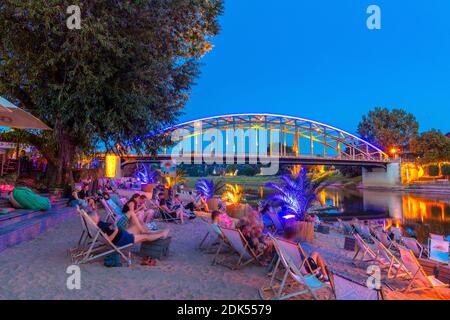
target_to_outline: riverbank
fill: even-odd
[[[361,185],[358,186],[358,189],[365,190],[384,191],[405,192],[425,194],[442,195],[450,195],[450,184],[438,183],[416,183],[414,184],[409,184],[401,186],[397,186],[389,187],[391,186],[381,187],[364,187]]]
[[[104,299],[108,300],[123,299],[179,299],[183,300],[200,299],[204,300],[211,299],[237,300],[246,299],[255,300],[259,299],[258,290],[269,283],[267,267],[250,265],[240,270],[233,271],[221,265],[211,266],[213,255],[198,251],[198,245],[208,229],[198,218],[183,225],[167,224],[160,225],[171,230],[172,241],[168,258],[159,261],[156,267],[141,266],[139,257],[132,256],[133,263],[131,267],[105,268],[100,260],[81,266],[81,290],[69,290],[66,285],[68,275],[65,270],[71,263],[66,251],[75,245],[81,233],[80,219],[75,216],[66,222],[42,234],[34,240],[17,245],[0,253],[0,299]],[[344,250],[344,236],[335,232],[329,234],[315,234],[313,243],[303,245],[308,252],[317,251],[322,255],[331,269],[362,284],[367,280],[366,266],[356,267],[352,262],[353,252]],[[402,289],[407,283],[403,281],[385,281],[388,285],[384,287],[385,298],[393,300],[406,299],[441,299],[434,291],[405,294],[390,289]],[[438,290],[446,299],[450,299],[450,289]],[[319,293],[320,299],[329,299],[327,290]],[[300,299],[313,299],[308,295],[302,295]]]

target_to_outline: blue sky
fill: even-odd
[[[189,120],[201,117],[238,112],[267,112],[287,114],[311,119],[330,124],[355,133],[361,116],[376,106],[392,108],[403,108],[415,115],[419,122],[421,131],[436,127],[445,133],[450,131],[450,0],[313,0],[287,0],[283,1],[255,0],[225,0],[225,14],[220,18],[222,31],[213,41],[214,49],[202,59],[202,73],[192,91],[191,97],[180,120]],[[366,26],[366,9],[371,3],[381,7],[382,19],[382,30],[368,30]]]

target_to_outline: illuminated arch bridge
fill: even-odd
[[[184,162],[199,163],[238,163],[244,159],[246,163],[263,163],[276,158],[280,163],[293,164],[357,165],[364,166],[385,166],[389,161],[389,157],[383,150],[353,134],[326,124],[302,118],[290,116],[265,113],[247,113],[243,114],[234,114],[209,117],[186,122],[167,128],[158,134],[170,135],[174,145],[159,152],[157,157],[145,157],[139,156],[128,158],[127,163],[138,161],[150,162],[173,158],[182,158]]]

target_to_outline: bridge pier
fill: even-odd
[[[388,163],[386,168],[382,168],[376,167],[369,168],[363,167],[362,172],[362,181],[363,187],[374,188],[393,187],[397,187],[402,185],[401,172],[401,163]]]

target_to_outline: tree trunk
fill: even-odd
[[[73,180],[72,169],[73,159],[75,155],[75,146],[70,137],[65,131],[59,120],[57,120],[54,129],[55,139],[58,146],[57,155],[58,162],[56,168],[56,179],[55,184],[59,186],[64,186],[72,184]]]

